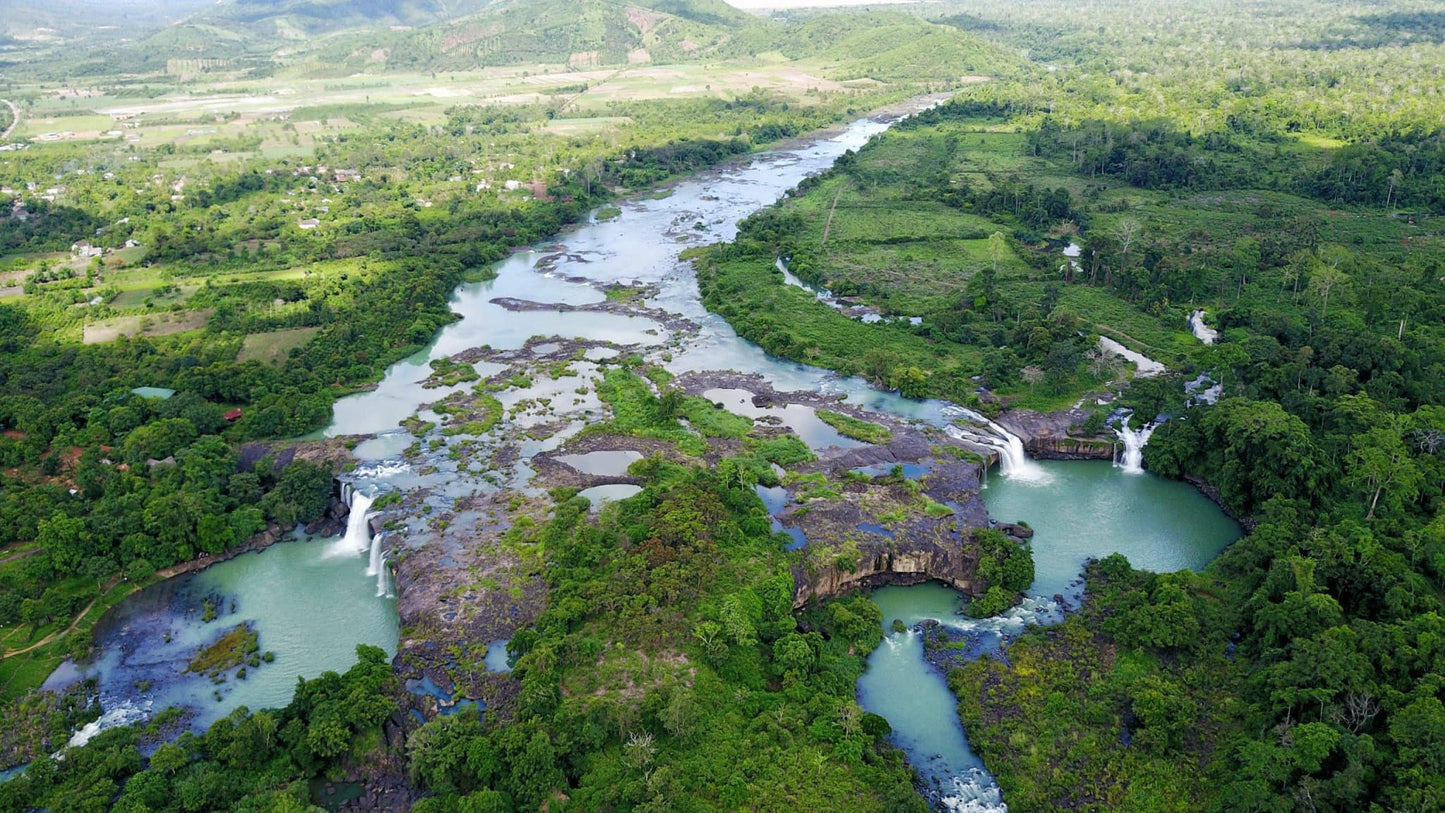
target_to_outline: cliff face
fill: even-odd
[[[920,437],[917,450],[904,450],[899,436],[887,451],[902,452],[895,461],[907,463],[910,457],[921,467],[912,482],[892,476],[871,480],[845,477],[850,469],[861,464],[895,462],[889,460],[862,460],[854,453],[838,459],[830,486],[841,491],[840,498],[808,501],[805,507],[792,504],[778,516],[784,526],[802,531],[807,543],[800,562],[794,569],[794,606],[799,608],[810,601],[886,585],[909,585],[936,580],[974,597],[984,591],[976,576],[978,552],[971,538],[972,529],[990,526],[990,519],[979,495],[979,465],[950,455],[936,456]],[[925,511],[919,499],[924,495],[934,503],[933,511]]]
[[[856,568],[849,570],[837,562],[811,568],[800,566],[794,570],[794,607],[798,608],[813,600],[847,594],[856,589],[870,589],[886,585],[910,585],[930,581],[939,581],[974,597],[982,595],[982,587],[976,577],[977,555],[972,545],[966,541],[962,544],[914,543],[905,547],[893,544],[861,546]]]
[[[1088,418],[1088,413],[1077,409],[1052,413],[1039,413],[1023,410],[1009,412],[999,418],[998,422],[1020,437],[1028,454],[1037,459],[1062,460],[1113,460],[1115,455],[1115,442],[1107,437],[1084,438],[1071,436],[1069,431],[1074,430]]]
[[[877,536],[857,541],[857,555],[836,556],[830,549],[827,555],[809,557],[793,569],[793,607],[798,608],[815,599],[830,598],[860,589],[871,589],[886,585],[916,585],[923,582],[941,582],[970,596],[983,596],[984,585],[978,579],[978,551],[966,531],[961,537],[948,532],[952,523],[920,517],[900,528],[895,540]]]
[[[1035,437],[1025,443],[1026,450],[1030,456],[1037,459],[1060,460],[1114,460],[1116,453],[1116,442],[1100,438],[1051,437]]]

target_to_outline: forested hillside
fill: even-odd
[[[1023,83],[992,82],[903,124],[743,229],[741,239],[706,258],[700,280],[709,305],[774,352],[872,376],[905,391],[949,395],[961,375],[977,374],[1010,405],[1063,404],[1110,376],[1085,337],[1108,335],[1179,368],[1180,377],[1131,386],[1123,402],[1165,420],[1143,451],[1151,472],[1204,484],[1253,529],[1202,576],[1132,572],[1121,559],[1091,569],[1088,606],[1061,627],[1028,633],[1002,659],[982,659],[950,675],[970,737],[998,773],[1011,809],[1432,809],[1442,804],[1439,677],[1445,667],[1436,650],[1445,546],[1442,480],[1445,264],[1441,251],[1437,116],[1424,97],[1361,79],[1360,64],[1413,84],[1413,60],[1438,51],[1425,10],[1385,15],[1366,7],[1279,8],[1284,27],[1254,23],[1242,7],[1187,10],[1174,4],[1131,4],[1067,32],[1073,11],[1028,2],[1015,11],[944,19],[995,38],[1037,46],[1033,57],[1063,63]],[[802,280],[897,316],[924,315],[919,325],[863,326],[780,280],[771,262],[780,255]],[[1201,372],[1224,384],[1222,400],[1185,409],[1184,383]],[[1228,69],[1221,50],[1185,44],[1226,28],[1248,46]],[[1203,345],[1183,331],[1196,310],[1221,330],[1217,344]],[[1075,265],[1057,253],[1070,240],[1083,247]]]
[[[938,781],[939,746],[874,713],[860,682],[881,654],[911,646],[944,700],[937,729],[966,729],[964,749],[1010,810],[1419,811],[1445,809],[1445,133],[1440,2],[1047,0],[750,16],[715,0],[427,2],[243,0],[111,36],[87,28],[8,43],[3,90],[21,118],[0,159],[0,750],[5,767],[29,767],[0,785],[0,810],[918,810],[958,802],[966,786]],[[102,618],[148,587],[296,527],[359,539],[364,598],[395,602],[394,652],[360,646],[355,666],[301,681],[284,709],[240,708],[203,729],[181,708],[65,745],[102,713],[94,676],[56,694],[39,688],[67,657],[90,669]],[[1155,574],[1117,553],[1089,562],[1067,596],[1028,595],[1055,540],[987,502],[1028,463],[1031,453],[1118,461],[1078,464],[1182,491],[1239,522],[1195,569]],[[340,398],[383,389],[398,368],[420,394],[384,442],[367,433],[318,440]],[[903,620],[874,589],[926,581],[952,596],[953,617]],[[201,648],[186,665],[237,656],[211,675],[216,703],[260,661],[254,631],[239,625],[237,653]],[[464,287],[493,333],[429,356]],[[397,471],[348,523],[344,481],[380,460]],[[529,262],[525,287],[490,286],[518,255]],[[612,333],[548,336],[570,322]]]

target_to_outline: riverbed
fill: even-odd
[[[683,249],[734,237],[737,222],[888,127],[893,118],[863,118],[827,136],[768,151],[663,187],[661,193],[620,203],[620,216],[581,224],[546,243],[512,255],[494,266],[494,278],[459,286],[449,304],[459,318],[442,329],[426,349],[392,366],[374,389],[337,401],[331,423],[317,437],[373,436],[355,447],[362,464],[344,478],[373,496],[386,491],[428,490],[428,505],[441,510],[465,494],[527,487],[530,456],[553,450],[595,415],[597,401],[577,396],[570,429],[527,443],[506,474],[459,463],[446,455],[451,439],[421,467],[408,463],[402,452],[419,440],[400,425],[412,416],[437,420],[424,406],[471,385],[424,387],[432,361],[477,348],[518,349],[538,336],[595,341],[667,361],[673,372],[729,368],[758,373],[779,389],[835,393],[860,406],[943,422],[945,403],[912,401],[872,389],[866,382],[768,356],[702,307],[691,267],[677,257]],[[287,704],[297,679],[352,666],[358,642],[379,646],[391,654],[397,649],[397,601],[378,594],[367,552],[339,553],[335,541],[297,539],[156,585],[121,603],[94,632],[101,656],[83,669],[67,662],[48,681],[54,687],[88,673],[100,677],[106,725],[131,722],[169,705],[186,706],[198,728],[242,705],[257,708]],[[275,652],[275,660],[222,683],[184,671],[197,650],[240,622],[252,625],[262,650]],[[654,286],[645,308],[691,322],[697,329],[675,331],[647,316],[589,310],[606,302],[605,287],[616,285]],[[508,408],[530,399],[561,400],[540,381],[500,395]],[[815,442],[852,444],[819,422]],[[206,596],[222,609],[217,620],[202,621]],[[601,501],[627,495],[624,488],[590,492]],[[481,361],[473,366],[485,377],[503,368]],[[387,547],[408,543],[407,533],[388,535]],[[619,351],[596,348],[588,358],[616,355]],[[518,309],[517,301],[550,307]]]
[[[703,307],[690,264],[679,260],[681,250],[735,237],[737,222],[888,127],[886,119],[862,119],[827,137],[772,151],[671,184],[660,194],[622,202],[617,217],[587,223],[494,265],[495,279],[460,286],[450,304],[458,316],[425,350],[391,367],[375,389],[339,401],[323,436],[375,436],[355,447],[362,464],[344,478],[370,496],[392,491],[424,495],[410,524],[387,533],[386,547],[428,545],[428,520],[478,495],[532,489],[530,459],[556,450],[599,414],[595,395],[549,380],[521,381],[500,394],[507,417],[486,437],[415,435],[401,424],[413,416],[438,421],[427,405],[471,385],[425,388],[431,361],[485,348],[542,355],[568,341],[591,342],[586,359],[636,353],[676,374],[729,370],[755,374],[775,390],[840,396],[851,406],[943,428],[966,413],[944,402],[906,399],[821,369],[769,356]],[[297,677],[350,667],[358,642],[398,650],[398,604],[378,594],[366,551],[341,551],[335,541],[294,540],[156,586],[125,602],[95,632],[104,655],[89,671],[100,675],[108,723],[123,722],[176,703],[192,710],[198,726],[243,704],[255,708],[288,703]],[[1165,569],[1203,566],[1238,532],[1189,487],[1148,476],[1126,476],[1106,463],[1046,464],[992,480],[984,498],[993,517],[1032,524],[1038,578],[1025,605],[999,618],[975,622],[955,615],[958,594],[934,584],[877,591],[886,615],[911,625],[930,617],[967,628],[979,636],[981,651],[1032,623],[1057,617],[1056,593],[1077,599],[1077,576],[1085,558],[1120,550],[1138,566]],[[942,678],[925,663],[916,633],[892,633],[874,655],[858,690],[861,703],[892,721],[897,740],[945,802],[961,810],[998,810],[997,786],[970,750]],[[244,622],[254,625],[262,651],[275,651],[275,660],[221,684],[183,672],[188,658],[222,631]],[[801,431],[816,452],[839,453],[857,445],[817,419],[813,409],[794,405],[754,406],[742,390],[713,392],[734,411],[766,415]],[[545,422],[523,414],[526,403],[547,401],[545,421],[561,428],[523,439],[507,462],[484,462],[481,452],[497,450],[518,421]],[[573,460],[575,471],[614,473],[635,457],[621,449]],[[604,311],[609,286],[631,286],[642,292],[642,315]],[[589,491],[597,502],[624,497],[637,487],[613,482]],[[506,368],[501,362],[479,361],[474,366],[484,378]],[[218,620],[201,620],[208,595],[222,608]],[[454,567],[447,551],[436,558],[437,569]],[[460,514],[456,521],[480,522],[480,515]],[[577,361],[580,377],[597,369]],[[76,675],[66,666],[54,680]],[[430,451],[407,454],[425,441]]]

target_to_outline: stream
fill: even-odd
[[[412,416],[436,420],[423,406],[470,385],[423,389],[432,361],[472,348],[517,349],[537,336],[602,340],[662,364],[672,373],[730,370],[758,374],[779,392],[800,391],[843,396],[850,405],[944,428],[965,413],[944,401],[914,400],[874,389],[864,380],[769,356],[703,307],[691,266],[677,257],[685,248],[733,239],[739,221],[888,127],[891,119],[866,118],[814,140],[753,155],[744,161],[695,174],[645,198],[622,201],[616,218],[586,223],[496,264],[494,279],[461,285],[450,302],[459,319],[441,330],[429,347],[391,367],[375,389],[339,400],[323,437],[371,435],[354,449],[362,464],[345,476],[349,493],[375,497],[384,492],[428,488],[427,507],[447,508],[455,498],[488,490],[531,488],[529,460],[574,436],[599,406],[594,396],[578,396],[570,428],[521,446],[520,459],[502,473],[434,453],[423,468],[402,461],[401,452],[418,440],[398,424]],[[102,657],[82,670],[67,662],[47,683],[56,687],[85,674],[99,676],[106,717],[77,735],[142,718],[171,704],[192,709],[197,729],[243,705],[256,708],[288,703],[296,680],[353,665],[355,644],[368,642],[394,654],[398,641],[397,601],[379,593],[376,563],[385,561],[380,540],[367,545],[299,537],[148,589],[121,604],[94,633]],[[1031,623],[1057,619],[1056,593],[1076,603],[1084,559],[1123,551],[1136,566],[1162,570],[1202,566],[1239,533],[1237,527],[1192,488],[1149,475],[1130,476],[1106,463],[1031,463],[1013,462],[1015,477],[993,477],[983,496],[993,517],[1032,524],[1038,577],[1024,605],[998,618],[976,621],[957,615],[959,594],[936,584],[876,591],[888,627],[896,617],[911,626],[929,617],[976,634],[982,653]],[[1005,810],[996,784],[970,749],[942,676],[924,662],[917,632],[889,633],[859,683],[859,703],[890,720],[898,743],[935,792],[934,801],[955,810]],[[184,670],[198,647],[245,621],[276,660],[220,685]],[[586,307],[605,302],[604,285],[651,285],[644,306],[695,323],[697,330],[676,332],[655,319],[594,310],[509,309],[497,299]],[[709,394],[742,414],[767,412],[792,427],[814,448],[854,446],[804,406],[753,407],[745,390],[721,390]],[[591,454],[563,461],[579,470],[616,471],[632,459],[628,453]],[[564,394],[540,382],[498,394],[505,409],[527,398],[555,398]],[[584,494],[601,500],[626,498],[637,486],[598,485]],[[208,596],[221,604],[220,618],[207,624],[200,609]],[[409,544],[405,532],[386,532],[386,546]],[[477,363],[483,377],[500,368]]]

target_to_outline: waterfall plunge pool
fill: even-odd
[[[48,689],[87,676],[96,676],[105,717],[78,733],[79,741],[110,725],[140,720],[171,705],[193,710],[192,728],[200,730],[242,704],[252,709],[283,707],[291,701],[298,676],[313,679],[328,670],[343,671],[356,662],[356,644],[370,644],[394,655],[399,638],[395,600],[376,597],[377,577],[368,575],[368,553],[359,550],[343,555],[335,551],[336,541],[298,535],[259,552],[244,554],[206,569],[152,585],[118,605],[94,630],[95,641],[103,653],[95,663],[78,668],[67,662],[46,683]],[[248,623],[257,634],[259,651],[275,653],[275,661],[248,669],[246,679],[238,679],[231,669],[225,682],[214,685],[209,677],[185,671],[197,651],[240,623]],[[209,623],[202,620],[207,599],[211,599],[218,615]]]
[[[1052,623],[1061,619],[1055,595],[1075,605],[1083,594],[1080,576],[1086,560],[1122,552],[1134,567],[1161,572],[1202,568],[1240,534],[1239,526],[1192,486],[1146,474],[1131,474],[1104,461],[1036,461],[1049,477],[1034,479],[994,477],[982,495],[991,516],[1003,521],[1026,521],[1032,528],[1036,579],[1022,605],[991,619],[972,619],[958,613],[963,602],[959,593],[936,583],[878,589],[871,596],[883,611],[885,641],[872,653],[858,687],[859,703],[868,711],[884,716],[894,728],[894,742],[905,750],[939,805],[953,811],[1006,811],[996,784],[970,746],[943,676],[924,661],[922,639],[914,626],[929,619],[967,637],[973,656],[993,651],[1033,623]],[[895,618],[910,628],[903,632],[891,632]]]
[[[607,299],[599,283],[658,284],[659,294],[647,303],[698,322],[702,330],[674,350],[671,370],[736,369],[760,373],[777,388],[829,392],[865,408],[940,421],[943,402],[919,402],[869,388],[868,382],[768,356],[702,307],[691,266],[677,257],[683,247],[733,238],[738,220],[769,204],[808,175],[827,169],[838,156],[887,128],[886,121],[861,119],[835,134],[697,174],[672,185],[668,198],[623,200],[619,217],[571,228],[547,244],[518,252],[494,265],[495,279],[458,286],[449,305],[460,318],[442,329],[424,350],[391,366],[375,388],[337,401],[330,425],[310,438],[376,434],[356,449],[367,465],[352,474],[357,482],[389,490],[416,488],[422,478],[395,457],[416,439],[397,424],[458,387],[423,388],[432,361],[483,345],[514,350],[536,335],[603,340],[640,349],[657,348],[669,340],[666,328],[646,317],[587,311],[511,310],[492,300],[503,298],[572,306],[594,305]],[[344,670],[354,663],[356,643],[376,644],[392,654],[399,638],[396,600],[376,597],[378,578],[368,575],[369,554],[333,541],[290,541],[154,586],[121,603],[94,632],[103,656],[81,669],[65,663],[47,683],[57,687],[88,673],[99,676],[105,716],[93,729],[136,721],[175,703],[197,711],[192,726],[200,728],[243,703],[254,709],[288,703],[298,675],[313,677],[328,669]],[[275,651],[276,660],[218,686],[183,671],[195,651],[244,620],[255,625],[261,651]],[[447,499],[475,488],[480,479],[475,472],[452,474],[444,468],[433,480]],[[212,592],[237,602],[237,610],[206,626],[199,619],[204,597]],[[715,225],[709,232],[677,231],[674,226],[702,219]],[[593,349],[588,358],[616,356],[615,349]],[[478,373],[495,372],[479,361]]]
[[[659,286],[646,304],[692,320],[700,329],[670,349],[669,372],[734,369],[759,374],[775,388],[839,395],[861,408],[945,426],[966,412],[941,401],[914,401],[869,387],[868,382],[767,355],[702,306],[691,267],[676,256],[685,246],[733,238],[736,220],[768,204],[809,174],[826,169],[845,149],[856,149],[888,125],[863,119],[836,136],[765,154],[676,183],[667,199],[624,201],[619,217],[574,228],[556,238],[562,245],[521,252],[495,265],[497,279],[460,286],[451,305],[461,318],[441,331],[428,349],[391,367],[376,389],[338,401],[326,436],[387,432],[357,450],[368,460],[388,461],[408,444],[409,434],[395,428],[421,404],[444,397],[448,388],[422,389],[429,361],[473,347],[516,348],[533,335],[602,339],[653,351],[669,340],[666,329],[648,319],[593,312],[511,311],[491,301],[499,297],[581,306],[605,299],[595,284],[625,281]],[[243,702],[254,709],[289,702],[297,674],[310,676],[353,664],[356,642],[373,643],[392,653],[398,639],[395,601],[376,598],[376,578],[367,576],[368,555],[359,551],[326,557],[328,542],[284,542],[144,592],[96,632],[107,653],[99,664],[104,704],[117,712],[180,703],[198,709],[197,724],[218,718]],[[954,615],[958,595],[936,585],[886,589],[874,595],[901,606],[888,611],[910,623],[930,617],[1009,635],[1038,617],[1035,608],[1075,579],[1084,557],[1117,551],[1127,530],[1107,521],[1101,529],[1083,528],[1092,520],[1056,499],[1070,488],[1072,464],[1043,464],[1054,477],[1037,477],[1032,485],[996,478],[984,495],[994,516],[1033,523],[1040,577],[1029,605],[1000,618],[976,622]],[[997,789],[969,750],[943,680],[923,662],[917,637],[878,648],[859,687],[865,706],[890,718],[910,757],[925,775],[936,776],[956,809],[988,810]],[[179,672],[195,649],[254,614],[261,651],[276,651],[276,661],[219,687]],[[813,448],[855,447],[810,412],[776,415],[804,434]],[[211,592],[236,596],[237,611],[207,626],[183,611]],[[1090,477],[1122,490],[1161,482],[1152,476],[1129,477],[1102,462]],[[379,467],[367,480],[404,488],[408,466]],[[1012,508],[996,504],[1016,488],[1032,490],[1040,505]],[[707,232],[678,231],[675,226],[700,219],[716,225]],[[1055,534],[1099,530],[1098,545]],[[916,704],[917,715],[885,708],[892,699]],[[1056,557],[1062,582],[1043,564],[1046,557]],[[475,482],[459,472],[453,487],[465,490]],[[1129,550],[1124,550],[1138,566],[1160,567]],[[164,675],[142,693],[137,684]],[[192,636],[192,644],[179,648],[181,633]],[[176,646],[159,643],[168,629]],[[1060,522],[1049,527],[1044,514],[1056,515]],[[1206,563],[1222,543],[1194,565]]]

